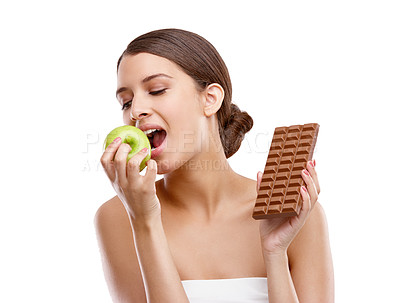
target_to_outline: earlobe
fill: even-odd
[[[224,98],[224,90],[220,84],[216,83],[211,83],[205,90],[205,96],[204,113],[208,118],[217,112],[221,106]]]

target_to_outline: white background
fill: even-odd
[[[397,1],[253,1],[202,1],[9,1],[0,8],[1,53],[0,58],[1,130],[0,295],[0,302],[110,302],[102,271],[93,223],[93,217],[98,207],[115,194],[99,163],[104,136],[113,128],[122,124],[121,111],[115,99],[117,59],[129,42],[138,35],[154,29],[175,27],[193,31],[205,37],[219,50],[231,73],[235,103],[252,115],[255,124],[239,151],[230,160],[233,169],[254,180],[258,171],[264,168],[268,148],[274,128],[278,126],[316,122],[321,125],[315,156],[321,187],[320,201],[326,212],[334,261],[337,302],[399,302],[398,283],[399,259],[399,155],[400,47],[400,12]]]

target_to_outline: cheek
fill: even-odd
[[[204,136],[208,131],[207,126],[207,119],[202,111],[201,105],[201,100],[196,96],[192,95],[190,100],[188,100],[188,104],[185,108],[185,114],[182,115],[182,124],[184,124],[182,128],[184,130],[186,130],[185,137],[186,142],[192,147],[193,151],[198,151],[202,144],[205,139]]]
[[[174,100],[169,104],[173,104],[172,106],[168,106],[168,108],[164,108],[168,113],[168,117],[174,117],[171,123],[175,124],[179,124],[179,128],[182,130],[190,130],[198,124],[203,115],[202,116],[200,105],[199,107],[200,101],[197,95],[194,94],[193,91],[184,91],[177,95],[173,96]]]
[[[130,118],[130,114],[129,110],[125,110],[123,114],[123,121],[125,125],[130,125],[132,124],[132,120]]]
[[[183,140],[185,142],[192,142],[201,131],[202,126],[202,117],[196,108],[192,106],[182,106],[179,111],[176,111],[173,115],[174,119],[171,121],[173,127],[179,134],[180,140]]]
[[[201,151],[205,145],[206,139],[204,135],[204,132],[201,126],[198,122],[198,120],[192,119],[186,119],[179,122],[181,127],[176,131],[177,136],[174,136],[174,140],[173,144],[177,149],[177,151],[181,153],[186,154],[186,156],[190,158],[193,154]]]

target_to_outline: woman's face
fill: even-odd
[[[117,84],[117,98],[123,110],[123,120],[126,125],[133,125],[143,130],[154,129],[160,129],[165,130],[155,134],[151,142],[153,147],[158,147],[152,151],[152,158],[158,163],[158,173],[162,174],[172,171],[191,159],[200,152],[204,138],[200,135],[207,132],[206,117],[203,112],[202,105],[202,94],[197,88],[193,79],[180,69],[178,65],[167,59],[147,53],[141,53],[134,55],[124,56],[119,65]]]

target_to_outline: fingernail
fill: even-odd
[[[305,192],[307,192],[307,190],[305,186],[302,186],[301,189]]]
[[[307,170],[305,169],[303,169],[303,173],[308,176],[310,176]]]
[[[116,143],[120,141],[121,139],[121,137],[116,137],[118,138],[114,139],[114,143]]]
[[[144,148],[141,150],[142,153],[146,153],[148,150],[148,148]]]
[[[314,158],[313,163],[313,167],[315,167],[316,163]]]
[[[314,161],[309,161],[310,166],[313,167],[314,167]]]

